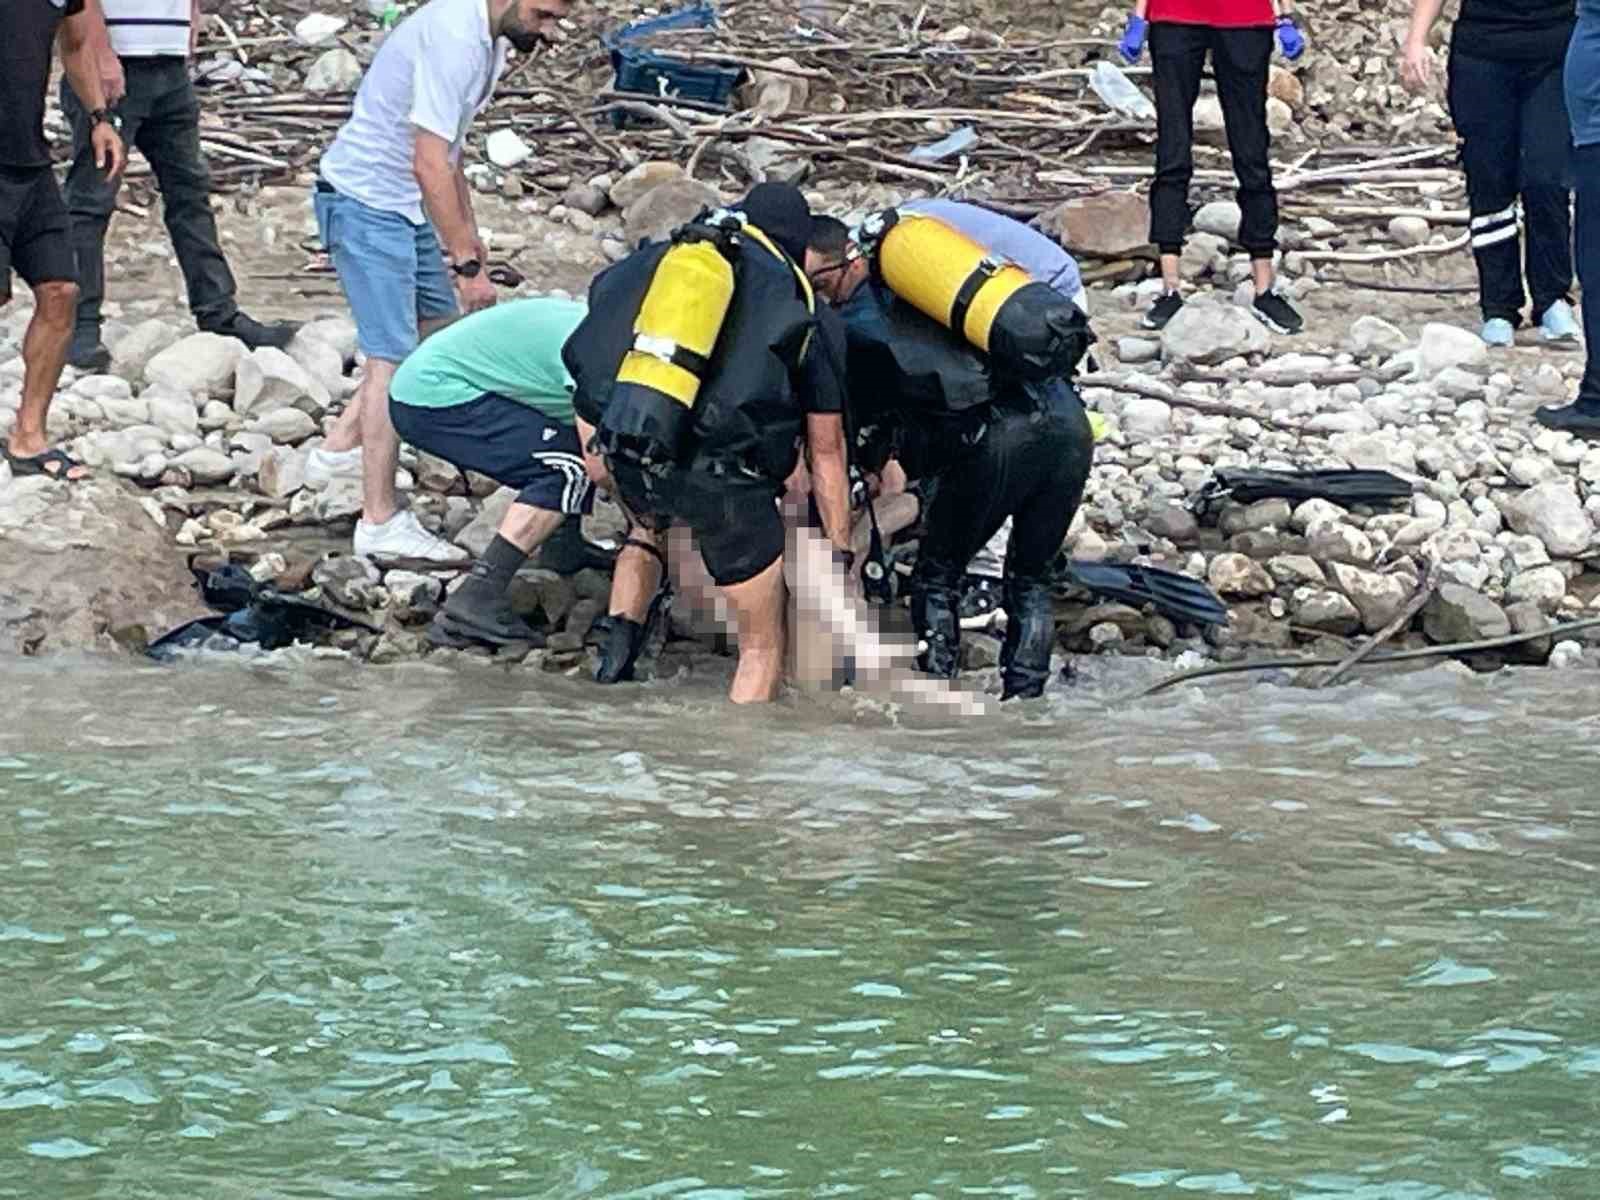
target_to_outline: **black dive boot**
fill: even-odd
[[[1055,624],[1049,588],[1042,581],[1007,579],[1004,585],[1004,605],[1007,615],[1007,625],[1000,658],[1003,684],[1002,701],[1015,698],[1032,699],[1042,695],[1050,675],[1050,658],[1055,639]]]
[[[647,626],[619,615],[605,615],[596,619],[585,642],[599,651],[593,680],[600,685],[634,681],[634,668],[645,643],[648,631]]]
[[[960,628],[958,616],[960,597],[956,588],[918,585],[912,597],[912,616],[919,643],[917,668],[930,675],[945,679],[956,679],[960,664]]]
[[[536,648],[545,646],[545,637],[510,609],[506,596],[511,579],[528,556],[497,534],[481,558],[474,563],[468,575],[450,596],[429,629],[429,638],[437,644],[449,646],[471,641],[494,647],[514,643],[527,643]]]

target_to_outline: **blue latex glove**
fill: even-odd
[[[1306,48],[1305,37],[1298,28],[1292,16],[1286,14],[1279,17],[1277,21],[1277,37],[1281,51],[1285,59],[1291,62],[1297,61],[1304,53]]]
[[[1118,46],[1120,52],[1126,63],[1133,64],[1141,58],[1144,50],[1148,27],[1147,21],[1136,14],[1129,17],[1124,34]]]

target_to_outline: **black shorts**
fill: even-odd
[[[11,299],[11,271],[15,271],[31,288],[45,282],[76,282],[77,266],[71,239],[69,218],[55,175],[49,167],[17,168],[0,166],[0,304]]]
[[[427,407],[390,400],[391,419],[399,438],[464,470],[475,471],[519,491],[518,502],[541,509],[569,514],[590,513],[595,491],[587,476],[575,427],[556,420],[535,407],[495,394],[486,394],[477,400],[449,407]]]
[[[675,520],[687,526],[714,582],[721,587],[735,586],[757,577],[781,557],[786,534],[776,501],[782,488],[771,481],[735,470],[723,470],[698,463],[672,469],[663,477],[652,476],[615,461],[610,467],[623,503],[634,517],[658,530]]]

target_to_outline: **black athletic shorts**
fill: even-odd
[[[594,489],[587,476],[575,427],[557,420],[532,406],[492,393],[465,404],[443,407],[427,407],[390,400],[391,419],[399,438],[464,470],[475,471],[519,491],[518,502],[545,510],[570,514],[587,514],[592,508]]]
[[[786,532],[776,503],[782,487],[765,478],[700,462],[673,469],[663,477],[652,476],[619,462],[610,464],[622,503],[634,517],[659,531],[674,521],[687,525],[715,584],[726,587],[748,582],[771,566],[783,553]]]
[[[31,287],[47,282],[76,282],[77,266],[71,239],[68,213],[53,171],[49,167],[19,168],[0,166],[0,304],[11,299],[11,274],[13,270]]]

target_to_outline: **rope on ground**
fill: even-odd
[[[1600,616],[1540,630],[1491,638],[1478,641],[1447,644],[1417,650],[1397,652],[1369,657],[1358,665],[1364,666],[1399,663],[1500,649],[1546,638],[1560,639],[1587,629],[1600,627]],[[1121,698],[1121,703],[1139,700],[1188,682],[1203,678],[1268,670],[1291,669],[1343,665],[1347,659],[1326,657],[1322,658],[1289,657],[1250,662],[1214,665],[1179,673],[1142,690]]]

